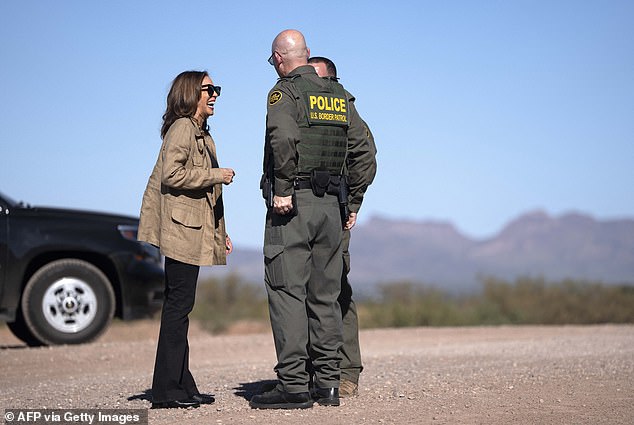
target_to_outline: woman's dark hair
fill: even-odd
[[[194,117],[200,99],[202,82],[204,78],[208,73],[204,71],[185,71],[178,75],[173,81],[167,97],[167,105],[166,110],[163,116],[163,123],[161,129],[161,137],[164,138],[171,125],[178,119],[184,117]]]

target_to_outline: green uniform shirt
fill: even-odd
[[[328,83],[319,77],[311,65],[304,65],[295,69],[285,78],[281,78],[268,94],[267,110],[264,162],[264,173],[268,168],[268,161],[274,157],[274,176],[275,196],[290,196],[294,193],[293,184],[297,176],[297,152],[296,145],[301,142],[300,130],[297,123],[306,119],[306,112],[301,95],[290,79],[295,75],[299,75],[320,86],[324,86]],[[348,154],[353,156],[346,162],[351,179],[350,184],[351,189],[351,203],[349,207],[352,212],[358,211],[365,190],[373,178],[373,173],[369,171],[377,167],[370,164],[374,162],[375,151],[368,141],[369,130],[358,114],[353,103],[349,101],[349,108],[350,124],[347,131],[348,139]],[[350,100],[354,99],[348,93]],[[372,174],[371,178],[367,177]]]
[[[362,120],[354,106],[355,97],[348,93],[349,99],[349,103],[355,112],[351,117],[352,122],[348,134],[349,141],[348,146],[347,165],[350,190],[349,208],[351,212],[358,212],[362,203],[364,195],[368,187],[373,181],[377,171],[376,155],[377,151],[373,136],[366,122]]]

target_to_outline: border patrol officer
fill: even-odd
[[[342,217],[339,196],[344,183],[343,172],[349,147],[363,141],[351,139],[348,135],[363,132],[351,126],[359,121],[349,118],[357,113],[339,82],[321,79],[307,62],[310,53],[302,34],[295,30],[284,30],[274,39],[270,61],[281,78],[269,93],[267,111],[263,189],[269,206],[266,220],[264,250],[266,287],[269,299],[269,310],[278,362],[275,367],[279,382],[275,389],[252,397],[250,404],[252,408],[307,408],[313,405],[309,387],[309,370],[314,371],[314,398],[320,405],[339,406],[339,349],[342,344],[342,320],[338,299],[343,266],[341,246],[343,226],[348,224],[348,217]]]
[[[342,311],[343,327],[343,344],[340,350],[341,358],[341,377],[339,391],[341,397],[353,396],[358,394],[359,375],[363,369],[360,352],[358,318],[356,306],[352,298],[352,288],[348,279],[350,268],[350,256],[349,252],[350,230],[345,230],[343,237],[343,252],[344,270],[341,281],[341,293],[338,300]],[[351,218],[355,221],[362,202],[364,194],[368,187],[373,181],[376,174],[377,165],[376,160],[376,147],[373,136],[364,120],[358,127],[365,128],[365,143],[358,146],[357,152],[348,152],[348,161],[356,163],[351,172],[358,174],[351,176],[350,180],[359,183],[350,187],[350,200],[349,205]],[[323,78],[332,78],[338,81],[336,67],[330,59],[323,57],[311,57],[308,61],[315,69],[318,75]],[[354,98],[349,94],[350,102],[354,102]],[[361,118],[356,115],[351,118]]]

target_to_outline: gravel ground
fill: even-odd
[[[248,400],[262,384],[274,380],[275,353],[270,332],[216,336],[208,335],[193,324],[190,333],[190,365],[201,391],[215,394],[216,404],[193,409],[148,410],[150,424],[351,424],[634,424],[634,325],[605,325],[601,326],[426,328],[387,329],[362,331],[361,340],[365,369],[362,375],[359,396],[343,400],[342,406],[289,411],[249,409]],[[94,343],[77,346],[26,348],[12,337],[6,327],[0,327],[0,408],[77,409],[144,409],[150,406],[150,388],[158,327],[154,320],[128,323],[115,323],[103,337]]]

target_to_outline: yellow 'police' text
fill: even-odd
[[[320,96],[310,95],[309,97],[310,107],[311,111],[316,108],[321,111],[334,111],[344,113],[346,113],[346,102],[343,98]]]

